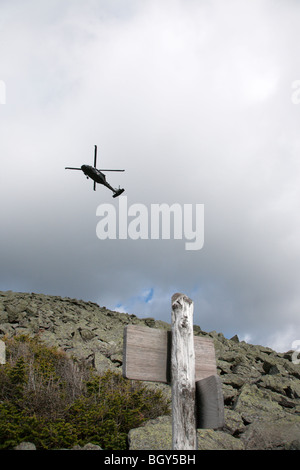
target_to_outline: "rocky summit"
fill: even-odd
[[[259,450],[275,449],[290,450],[300,450],[300,365],[292,363],[292,351],[285,353],[279,353],[269,348],[257,345],[251,345],[239,340],[237,336],[227,340],[222,333],[205,332],[198,326],[194,326],[194,334],[213,338],[215,346],[218,373],[222,382],[225,410],[225,426],[219,430],[198,430],[198,449]],[[121,371],[123,358],[123,333],[125,325],[136,324],[153,328],[170,329],[170,324],[150,318],[139,318],[133,315],[111,311],[92,302],[33,293],[19,293],[7,291],[0,293],[0,339],[20,334],[36,335],[46,344],[60,348],[69,354],[92,365],[100,373],[108,368]],[[154,420],[148,421],[144,426],[130,431],[128,436],[129,448],[133,450],[171,450],[172,429],[170,417],[164,416]],[[170,396],[170,388],[167,384],[149,384],[149,386],[159,387]]]

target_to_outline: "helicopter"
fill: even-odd
[[[108,188],[114,193],[112,197],[115,198],[121,195],[125,190],[120,188],[114,189],[106,180],[106,175],[101,171],[109,171],[124,172],[125,170],[102,169],[100,170],[96,168],[97,158],[97,145],[95,145],[94,156],[94,166],[88,165],[83,164],[80,168],[72,167],[65,167],[65,169],[77,170],[81,170],[86,175],[87,179],[90,178],[94,181],[93,188],[95,192],[96,188],[96,184],[102,184]]]

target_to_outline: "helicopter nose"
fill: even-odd
[[[89,171],[88,165],[83,165],[82,164],[81,169],[85,175],[88,175]]]

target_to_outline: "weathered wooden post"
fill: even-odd
[[[177,293],[172,296],[172,335],[171,358],[172,409],[172,446],[174,450],[193,450],[197,449],[196,419],[195,408],[195,357],[193,327],[193,302],[186,295]]]

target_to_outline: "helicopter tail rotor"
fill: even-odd
[[[125,190],[126,189],[123,189],[119,188],[119,189],[115,191],[114,195],[111,197],[115,198],[121,195]]]

